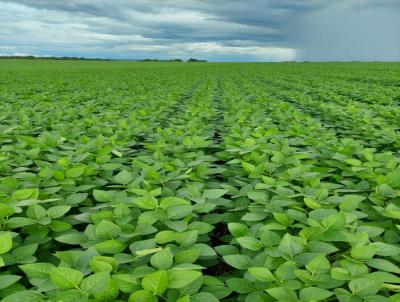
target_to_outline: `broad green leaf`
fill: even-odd
[[[94,245],[94,247],[99,253],[104,254],[115,254],[120,253],[126,248],[126,244],[123,243],[117,240],[108,240],[101,242]]]
[[[216,302],[220,301],[212,294],[207,292],[201,292],[194,295],[188,300],[186,301],[195,302]]]
[[[254,165],[247,162],[241,162],[241,164],[244,170],[249,173],[253,173],[255,171],[256,167]]]
[[[141,196],[143,197],[138,197],[133,199],[133,204],[134,204],[140,208],[149,210],[153,210],[157,208],[158,204],[158,202],[156,198],[151,196]]]
[[[83,166],[77,166],[79,167],[74,167],[70,169],[68,169],[65,173],[68,178],[77,178],[81,176],[85,171],[85,167]]]
[[[248,228],[246,225],[239,223],[228,223],[228,228],[231,234],[235,237],[242,237],[247,235],[248,233]]]
[[[69,206],[56,206],[49,208],[47,211],[48,216],[53,219],[54,219],[58,218],[62,216],[70,210],[72,208]]]
[[[370,259],[374,256],[377,249],[378,248],[372,245],[364,245],[360,244],[352,248],[351,252],[351,256],[355,259],[366,260],[366,259]]]
[[[182,263],[192,263],[196,261],[200,255],[200,251],[197,249],[191,249],[187,250],[179,251],[179,252],[175,254],[175,261],[177,264]]]
[[[155,294],[159,295],[163,294],[166,290],[168,286],[168,277],[169,277],[166,271],[165,270],[162,270],[155,272],[144,277],[142,281],[142,286],[144,289],[149,291]]]
[[[252,262],[251,258],[245,255],[225,255],[227,256],[223,256],[224,261],[231,266],[237,269],[244,270],[250,267],[252,263]]]
[[[91,259],[90,264],[91,266],[93,271],[97,273],[102,272],[109,272],[116,271],[118,267],[119,264],[117,260],[113,257],[101,256],[95,256]]]
[[[265,246],[269,247],[276,246],[280,243],[281,239],[281,238],[279,235],[272,231],[266,230],[264,230],[261,234],[260,240],[264,246]]]
[[[228,279],[226,282],[229,288],[234,291],[241,294],[245,294],[254,291],[255,289],[252,283],[249,281],[245,279],[241,278],[230,278],[232,279]]]
[[[128,302],[157,302],[158,300],[156,296],[154,296],[152,292],[145,290],[140,290],[133,293],[129,296]]]
[[[67,234],[59,236],[54,238],[56,241],[68,244],[77,245],[77,244],[81,244],[87,241],[86,237],[80,233],[76,232],[76,233]]]
[[[267,282],[269,282],[275,280],[275,278],[269,269],[262,267],[252,267],[248,269],[250,274],[256,279],[260,281]]]
[[[276,287],[274,288],[270,288],[266,290],[268,294],[279,301],[294,301],[292,302],[298,301],[298,298],[296,292],[292,290],[284,288],[285,287]]]
[[[6,288],[21,279],[21,276],[15,275],[0,275],[0,290]]]
[[[139,285],[137,280],[133,275],[129,274],[112,274],[112,279],[116,284],[120,291],[124,293],[131,293],[140,288],[140,285]]]
[[[12,234],[9,232],[0,232],[0,254],[4,254],[11,250],[13,242],[12,238]]]
[[[15,212],[15,210],[11,207],[5,204],[1,203],[0,204],[0,218],[4,218],[10,216],[12,216]]]
[[[89,276],[84,279],[81,283],[81,286],[80,286],[83,291],[88,292],[94,294],[94,293],[98,293],[104,290],[104,288],[107,288],[108,284],[110,281],[110,276],[108,272],[101,272]]]
[[[203,196],[204,198],[209,199],[215,199],[221,197],[227,193],[228,191],[229,190],[221,189],[208,189],[204,191]]]
[[[389,261],[384,259],[380,259],[374,258],[376,259],[370,259],[367,261],[367,265],[378,270],[383,271],[399,274],[400,274],[400,267]]]
[[[44,297],[42,294],[32,290],[23,290],[16,292],[9,295],[0,301],[3,302],[19,302],[23,301],[30,302],[42,302],[44,301]]]
[[[12,194],[12,197],[17,200],[33,199],[37,199],[37,198],[39,195],[39,190],[36,188],[28,188],[24,189],[20,189],[16,191]]]
[[[292,258],[293,258],[293,256],[300,254],[303,250],[303,246],[302,242],[300,238],[296,236],[292,236],[288,233],[284,235],[284,236],[279,244],[278,250]]]
[[[97,238],[108,239],[112,239],[118,236],[121,232],[122,231],[120,227],[114,223],[108,220],[102,220],[96,227],[96,236]]]
[[[325,272],[330,269],[330,264],[326,257],[322,254],[321,254],[317,256],[316,256],[310,261],[307,263],[306,267],[309,272],[313,275],[319,273]]]
[[[352,293],[361,297],[364,297],[376,294],[381,288],[382,287],[382,283],[375,281],[372,280],[368,278],[358,278],[350,281],[349,286],[350,289]]]
[[[115,193],[111,191],[97,190],[93,190],[93,195],[96,200],[96,201],[103,202],[108,202],[113,200]]]
[[[375,243],[371,243],[370,245],[376,248],[375,254],[381,256],[396,256],[400,254],[400,247],[394,245],[381,242],[373,242]]]
[[[152,255],[150,259],[150,262],[152,266],[158,269],[167,269],[171,267],[173,263],[173,255],[170,249],[171,248],[165,248],[165,249]]]
[[[202,275],[201,272],[193,271],[195,270],[179,269],[172,269],[168,270],[168,287],[171,288],[180,289],[193,282],[197,279]]]
[[[177,237],[177,233],[172,231],[166,230],[167,231],[162,231],[157,233],[154,239],[155,239],[155,242],[159,244],[164,244],[170,242],[175,241]]]
[[[83,274],[79,271],[72,269],[64,267],[53,267],[50,272],[50,279],[54,285],[55,285],[59,288],[64,289],[68,289],[77,287],[79,285],[83,278]]]
[[[254,251],[256,251],[262,248],[262,246],[261,242],[253,237],[239,237],[241,238],[237,238],[238,243],[244,248]]]
[[[364,201],[366,198],[365,196],[350,194],[349,194],[342,197],[340,203],[339,208],[343,210],[347,210],[349,211],[357,209],[359,206],[360,202]]]
[[[320,288],[316,287],[309,287],[307,288],[303,288],[300,292],[300,300],[306,302],[316,301],[320,301],[328,298],[333,295],[333,293],[325,289]]]
[[[125,170],[123,170],[116,175],[115,174],[114,180],[116,183],[123,184],[125,185],[130,183],[133,179],[134,178],[132,173]]]

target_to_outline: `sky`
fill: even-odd
[[[151,0],[67,0],[0,0],[0,55],[73,56],[112,58],[117,59],[141,59],[150,58],[167,59],[178,58],[187,59],[191,57],[213,61],[278,61],[301,60],[318,61],[347,60],[374,61],[400,61],[400,0]]]

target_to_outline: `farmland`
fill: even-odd
[[[2,302],[59,301],[199,302],[230,301],[260,302],[269,301],[293,302],[297,301],[386,302],[400,301],[400,77],[400,63],[163,63],[46,61],[0,60],[0,278],[0,298]]]

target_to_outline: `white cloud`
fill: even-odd
[[[199,56],[210,59],[238,58],[248,60],[294,60],[306,53],[311,54],[303,57],[318,57],[333,52],[338,53],[338,57],[346,57],[348,45],[358,44],[363,51],[372,53],[371,57],[378,59],[388,52],[395,53],[400,47],[400,39],[395,37],[398,21],[390,21],[400,14],[400,0],[339,0],[335,1],[319,0],[298,1],[294,0],[220,0],[216,1],[206,0],[118,0],[111,1],[103,0],[0,0],[0,52],[13,53],[13,52],[58,55],[83,56],[96,56],[126,58],[142,58],[148,56],[155,58]],[[365,48],[361,42],[368,42],[370,32],[374,33],[375,40],[379,42]],[[346,13],[334,15],[346,20],[336,22],[332,16],[339,6]],[[371,23],[366,14],[374,17],[376,26],[371,29]],[[359,37],[369,36],[362,41]],[[324,42],[328,47],[320,47]],[[395,57],[400,59],[400,52]],[[380,11],[372,13],[371,9]]]

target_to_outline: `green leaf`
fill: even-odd
[[[357,209],[360,203],[361,202],[365,200],[366,198],[365,196],[350,194],[349,194],[342,197],[340,203],[339,208],[343,210],[351,211]]]
[[[333,295],[333,293],[325,289],[314,287],[307,287],[309,288],[305,288],[300,291],[300,297],[301,301],[308,302],[314,301],[318,301],[326,299]]]
[[[352,248],[351,252],[351,256],[355,259],[357,259],[364,260],[373,258],[374,255],[377,250],[377,247],[370,245],[364,245],[360,244]]]
[[[261,234],[260,240],[264,246],[265,246],[269,247],[276,246],[280,243],[281,239],[281,238],[279,235],[272,231],[266,230],[264,230]]]
[[[275,278],[274,276],[269,269],[262,267],[252,267],[248,269],[250,274],[256,279],[263,282],[269,282],[275,280]]]
[[[159,295],[163,294],[166,290],[168,286],[168,280],[169,276],[165,270],[161,270],[154,273],[148,275],[143,278],[142,282],[142,286],[144,289],[154,293],[155,294]]]
[[[76,204],[82,203],[87,198],[88,194],[86,193],[77,193],[69,195],[68,195],[66,199],[66,203],[71,205]]]
[[[202,274],[199,272],[191,270],[183,269],[170,269],[168,272],[168,287],[177,289],[182,288],[198,279]]]
[[[232,279],[228,279],[226,282],[229,288],[234,291],[241,294],[245,294],[254,291],[255,289],[252,283],[249,281],[245,279],[241,278],[230,278]]]
[[[235,237],[242,237],[247,235],[248,233],[248,228],[246,225],[239,223],[228,223],[228,228],[231,234]]]
[[[303,250],[303,246],[301,238],[294,236],[289,235],[291,234],[286,233],[279,244],[278,250],[292,258],[293,258],[293,256],[300,254]]]
[[[156,302],[158,301],[156,297],[152,294],[152,292],[145,290],[139,290],[141,291],[137,291],[131,294],[128,300],[128,302]]]
[[[382,283],[372,280],[368,278],[358,278],[350,281],[349,286],[350,289],[353,294],[362,297],[364,297],[376,294],[381,288],[382,287]]]
[[[76,287],[79,285],[83,278],[83,274],[79,271],[72,269],[64,267],[54,267],[51,269],[50,276],[50,280],[51,280],[53,284],[62,289],[68,289]]]
[[[381,242],[374,242],[370,244],[370,245],[375,247],[376,249],[375,254],[379,256],[396,256],[400,254],[400,247],[393,245]]]
[[[108,272],[101,272],[89,276],[84,279],[83,280],[80,287],[83,291],[88,292],[93,294],[96,293],[102,292],[104,289],[108,287],[108,283],[110,282],[110,276]]]
[[[175,241],[177,237],[177,233],[173,231],[167,230],[166,231],[162,231],[157,233],[154,239],[156,243],[160,244],[164,244],[170,242]]]
[[[286,301],[284,302],[290,301],[294,301],[292,302],[298,301],[297,295],[295,291],[281,287],[277,287],[273,288],[270,288],[266,290],[268,294],[279,301]]]
[[[231,266],[237,269],[244,270],[250,267],[252,263],[252,262],[251,258],[245,255],[225,255],[227,256],[223,256],[224,261]]]
[[[108,202],[113,200],[115,193],[112,191],[94,190],[93,191],[93,195],[96,200],[96,201],[103,202]]]
[[[187,295],[185,296],[180,298],[175,302],[191,302],[193,299],[191,300],[189,296]],[[207,301],[209,301],[208,299]]]
[[[36,188],[25,188],[27,189],[22,189],[15,191],[12,195],[13,198],[17,200],[36,199],[39,195],[39,190]]]
[[[395,188],[400,188],[400,171],[398,168],[397,170],[390,172],[386,175],[387,182],[390,187]]]
[[[262,246],[261,242],[253,237],[239,237],[241,238],[237,238],[238,243],[244,248],[254,251],[256,251],[262,248]]]
[[[31,290],[22,290],[9,295],[8,296],[1,300],[1,302],[19,302],[23,301],[28,302],[41,302],[45,301],[43,295],[35,291]]]
[[[11,250],[12,246],[12,234],[9,232],[4,232],[0,233],[0,254],[4,254]]]
[[[94,247],[99,253],[106,254],[115,254],[120,253],[126,248],[126,244],[116,240],[107,240],[102,242],[101,242],[94,245]]]
[[[253,173],[255,171],[256,167],[253,165],[249,163],[243,161],[242,163],[241,161],[241,164],[244,170],[249,173]]]
[[[102,272],[108,272],[116,271],[118,267],[119,263],[118,262],[114,257],[100,256],[95,256],[91,259],[90,264],[91,266],[93,271],[97,273]]]
[[[249,199],[259,202],[263,203],[267,201],[268,201],[268,194],[264,192],[259,191],[255,191],[253,192],[248,192],[247,195]]]
[[[68,169],[65,173],[68,178],[77,178],[81,176],[85,171],[85,166],[77,166],[79,167],[74,167],[70,169]]]
[[[115,174],[114,180],[116,183],[123,184],[125,185],[130,183],[133,179],[134,178],[132,173],[125,170],[123,170],[116,175]]]
[[[189,249],[191,250],[187,250],[179,251],[179,252],[175,254],[175,260],[177,264],[184,263],[192,263],[196,261],[200,255],[200,251],[197,249]]]
[[[314,257],[312,260],[307,263],[306,267],[309,272],[313,275],[317,273],[325,272],[330,269],[330,264],[325,255],[321,254],[319,255]]]
[[[65,243],[67,244],[76,245],[81,244],[87,241],[86,237],[80,233],[76,232],[76,233],[67,234],[55,237],[54,239],[59,242]]]
[[[201,292],[194,295],[190,298],[190,302],[216,302],[220,301],[212,294],[207,292]]]
[[[20,265],[19,267],[29,278],[38,279],[48,279],[52,268],[54,267],[54,265],[50,263],[31,263],[33,264],[28,264]]]
[[[53,219],[58,218],[62,216],[70,210],[72,208],[69,206],[56,206],[49,208],[47,211],[48,216]]]
[[[156,198],[151,196],[141,196],[143,197],[138,197],[133,199],[133,203],[140,208],[149,210],[153,210],[157,208],[158,204],[158,202]]]
[[[0,204],[0,218],[4,218],[12,215],[15,213],[15,210],[11,207],[5,204],[1,203]]]
[[[167,269],[171,267],[173,263],[173,255],[170,249],[171,248],[165,248],[165,249],[151,256],[150,261],[151,265],[154,267],[158,269]]]
[[[400,274],[400,269],[398,266],[391,262],[387,260],[383,259],[371,259],[367,261],[367,265],[371,267],[375,268],[378,270],[389,272],[393,273]]]
[[[21,279],[21,276],[15,275],[0,275],[0,290],[6,288]]]
[[[140,287],[136,279],[133,275],[129,274],[114,274],[113,276],[112,274],[112,279],[116,284],[120,291],[124,293],[131,293],[140,288]]]
[[[95,293],[93,295],[95,299],[95,301],[115,301],[119,294],[119,290],[115,283],[111,280],[108,284],[108,287],[104,289],[101,292]]]
[[[228,190],[222,189],[207,189],[209,190],[205,190],[203,194],[203,197],[207,199],[216,199],[223,196],[224,195],[228,192]]]
[[[97,238],[108,239],[112,239],[118,236],[122,231],[120,227],[114,223],[108,220],[102,220],[96,227],[96,236]]]
[[[56,296],[51,300],[59,302],[61,301],[64,302],[87,302],[88,300],[87,296],[76,289],[68,289],[70,290],[59,291]]]
[[[172,220],[176,220],[185,218],[187,216],[192,213],[193,209],[193,206],[191,205],[178,205],[176,206],[171,206],[167,208],[167,215],[168,219]]]

